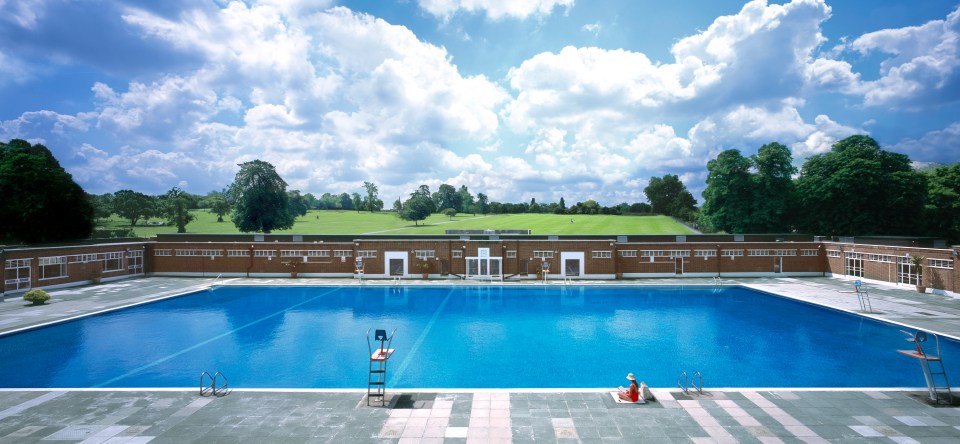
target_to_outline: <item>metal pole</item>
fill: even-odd
[[[3,278],[0,282],[0,297],[0,301],[5,301],[6,274],[5,251],[4,249],[0,248],[0,266],[2,266],[2,274]]]

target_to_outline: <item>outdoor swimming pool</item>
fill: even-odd
[[[894,352],[909,347],[897,326],[739,287],[667,286],[367,286],[341,287],[314,286],[295,287],[227,286],[0,337],[0,387],[197,387],[201,371],[221,371],[235,388],[366,388],[368,364],[366,329],[397,329],[387,375],[388,388],[594,388],[619,386],[630,371],[653,387],[673,387],[680,372],[702,371],[705,387],[921,387],[925,385],[917,362]],[[959,382],[960,343],[940,339],[950,377]]]

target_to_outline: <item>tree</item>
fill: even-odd
[[[706,181],[706,188],[702,194],[704,201],[701,211],[706,223],[715,228],[730,233],[744,233],[749,224],[750,212],[752,208],[753,189],[750,173],[751,164],[750,160],[742,156],[739,150],[731,149],[720,153],[717,158],[709,161],[707,165],[708,175]]]
[[[185,226],[195,218],[189,211],[191,200],[189,196],[177,187],[174,187],[163,196],[162,201],[165,214],[172,223],[177,226],[177,233],[186,233]]]
[[[234,223],[241,232],[259,232],[270,233],[271,231],[291,228],[295,221],[288,209],[288,198],[286,192],[287,184],[277,173],[270,163],[258,160],[239,164],[240,168],[231,187],[231,192],[236,198],[236,202],[232,217]]]
[[[317,209],[318,203],[318,199],[314,195],[310,193],[303,194],[303,201],[306,206],[308,210],[311,209]]]
[[[769,143],[761,147],[756,155],[750,157],[757,174],[752,177],[753,187],[752,208],[746,230],[753,233],[787,232],[793,223],[793,210],[795,206],[796,194],[792,176],[797,170],[792,164],[792,157],[788,147],[778,143]]]
[[[461,213],[466,213],[471,212],[475,215],[474,200],[466,185],[462,185],[457,192],[458,197],[460,206],[457,210]]]
[[[796,186],[802,214],[798,218],[798,230],[812,234],[853,236],[860,235],[922,235],[922,213],[927,192],[925,176],[913,169],[908,156],[882,150],[877,142],[868,136],[856,135],[844,139],[834,144],[830,152],[810,157],[803,165]]]
[[[414,193],[410,199],[403,203],[402,210],[398,213],[401,219],[410,221],[414,221],[416,226],[418,221],[424,220],[432,214],[434,209],[434,204],[431,198],[423,196],[422,194]]]
[[[927,222],[927,236],[944,237],[954,244],[960,240],[960,162],[950,166],[939,166],[927,172],[928,188],[927,201],[924,218]]]
[[[478,193],[477,196],[476,208],[476,212],[483,214],[487,214],[489,210],[488,201],[488,197],[483,193]]]
[[[441,213],[447,216],[451,220],[456,216],[457,212],[457,210],[453,208],[447,208],[443,210],[442,209]]]
[[[555,212],[557,214],[565,214],[567,210],[565,202],[563,197],[561,197],[559,203],[558,207]]]
[[[348,193],[344,192],[339,195],[338,200],[338,208],[345,210],[351,210],[354,208],[353,201],[352,197]]]
[[[364,209],[363,206],[363,200],[360,195],[359,193],[352,193],[351,198],[351,203],[354,209],[356,209],[358,213],[362,210]]]
[[[210,211],[218,216],[217,222],[223,222],[223,216],[231,211],[231,207],[225,198],[221,196],[210,198],[209,203],[210,207]]]
[[[308,208],[303,198],[300,194],[299,190],[292,190],[287,192],[288,202],[288,210],[293,218],[295,219],[299,216],[303,216],[307,214]]]
[[[448,184],[441,184],[436,195],[435,203],[437,208],[453,208],[455,209],[460,207],[459,196],[455,187]]]
[[[152,197],[139,192],[124,189],[114,193],[113,204],[113,213],[130,221],[130,226],[133,227],[140,218],[148,218],[158,215],[156,200]]]
[[[685,220],[690,220],[692,216],[696,211],[696,200],[679,179],[678,175],[671,175],[667,174],[661,178],[653,177],[645,188],[644,192],[651,205],[653,212]]]
[[[383,201],[378,198],[378,187],[373,183],[364,181],[364,187],[366,191],[366,196],[364,201],[364,205],[366,209],[372,212],[380,211],[383,207]]]
[[[107,219],[113,212],[113,194],[109,193],[106,193],[101,195],[96,195],[88,194],[87,197],[94,210],[94,219]]]
[[[437,209],[436,205],[427,185],[421,185],[417,190],[411,193],[411,197],[422,197],[429,201],[428,210],[429,208],[428,215],[434,213]],[[406,207],[406,201],[403,206]]]
[[[6,144],[0,142],[0,222],[0,241],[15,240],[32,243],[79,239],[89,237],[94,227],[94,209],[84,191],[62,167],[49,150],[41,144],[30,145],[27,141],[15,139]]]
[[[539,213],[541,212],[541,208],[539,204],[537,204],[536,199],[532,197],[528,210],[531,213]]]

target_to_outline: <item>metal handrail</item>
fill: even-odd
[[[217,370],[213,377],[213,395],[218,397],[222,397],[229,393],[228,381],[227,377],[223,374]],[[223,378],[223,384],[220,386],[217,385],[217,381],[218,377]]]
[[[695,385],[696,389],[697,389],[697,393],[702,395],[702,391],[703,379],[702,375],[700,371],[696,371],[691,378],[691,382],[692,384],[696,378],[698,380],[698,384]]]
[[[688,394],[688,389],[689,379],[687,374],[684,370],[684,372],[682,372],[678,378],[677,383],[678,387],[682,390],[684,394]],[[683,382],[681,384],[681,380],[682,378]]]
[[[200,375],[200,396],[204,397],[209,395],[213,393],[215,389],[213,377],[206,371],[202,371]],[[210,385],[204,385],[205,378],[210,380]]]

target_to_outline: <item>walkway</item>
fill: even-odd
[[[158,390],[0,390],[0,442],[162,443],[217,442],[450,442],[850,442],[960,442],[960,408],[928,406],[923,392],[852,390],[719,390],[689,396],[675,390],[655,389],[657,401],[644,405],[616,404],[608,392],[582,391],[566,393],[508,390],[428,393],[404,392],[391,395],[386,407],[368,407],[361,391],[234,391],[221,398],[199,397],[196,391]],[[0,304],[0,330],[5,331],[169,295],[213,283],[213,279],[146,278],[52,292],[53,303],[40,307],[26,306],[21,300],[9,298]],[[960,300],[945,296],[915,293],[910,289],[877,284],[870,289],[876,316],[960,336]],[[853,284],[840,279],[770,279],[742,279],[744,285],[847,310],[860,309],[855,296],[845,292]],[[230,283],[311,284],[357,284],[353,280],[291,279],[237,279]],[[708,280],[657,280],[617,282],[631,284],[713,284]],[[369,282],[365,285],[389,285],[385,282]]]

